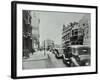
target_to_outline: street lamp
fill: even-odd
[[[44,55],[46,55],[45,48],[45,39],[44,42]]]

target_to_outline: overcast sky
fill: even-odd
[[[85,15],[81,13],[73,13],[65,12],[67,13],[59,12],[50,12],[40,11],[36,11],[35,11],[37,15],[38,13],[38,16],[40,19],[39,29],[40,33],[39,31],[40,35],[40,43],[45,40],[47,39],[51,39],[52,40],[57,44],[61,44],[61,42],[62,34],[61,36],[62,32],[63,24],[67,24],[66,25],[70,23],[71,22],[77,21],[75,22],[77,22]]]

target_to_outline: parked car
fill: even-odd
[[[77,62],[78,64],[79,62],[79,66],[89,66],[90,64],[90,62],[91,58],[90,60],[91,56],[91,52],[89,51],[91,51],[89,46],[85,45],[70,45],[72,46],[68,46],[67,49],[64,49],[63,60],[63,61],[67,66],[71,67],[75,66],[75,65],[71,59],[71,56],[76,54],[77,51],[79,59]],[[75,59],[76,59],[76,58],[75,57]]]
[[[63,53],[63,49],[61,48],[57,48],[59,49],[54,49],[53,52],[54,53],[56,58],[58,59],[62,58]]]

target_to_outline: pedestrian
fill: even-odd
[[[31,50],[33,56],[33,54],[35,51],[36,50],[32,49]]]

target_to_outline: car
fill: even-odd
[[[91,56],[91,51],[90,53],[91,49],[90,51],[90,46],[86,45],[71,45],[66,48],[68,49],[64,49],[63,60],[64,63],[70,67],[71,67],[75,66],[70,57],[73,53],[73,56],[77,51],[78,55],[79,59],[80,59],[78,63],[80,63],[79,66],[89,66],[90,64],[90,62],[91,58],[90,60]]]
[[[58,59],[62,58],[63,50],[62,48],[56,48],[58,49],[54,49],[53,52],[54,53],[56,58]]]

